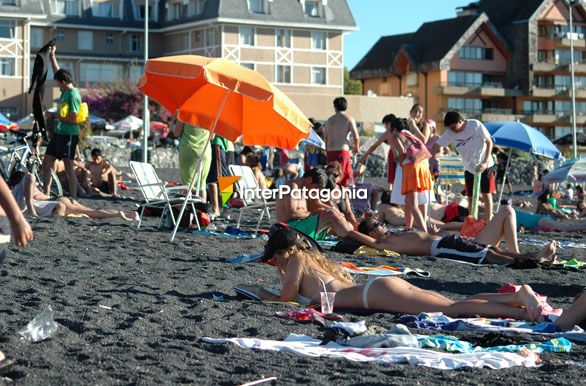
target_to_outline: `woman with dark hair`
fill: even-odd
[[[547,201],[552,197],[550,189],[546,189],[537,197],[537,202],[536,213],[529,213],[515,209],[518,228],[522,226],[525,229],[529,229],[540,228],[550,230],[565,232],[575,232],[586,231],[586,223],[581,222],[573,223],[563,223],[555,220],[555,218],[567,219],[571,217],[552,207],[552,205]]]

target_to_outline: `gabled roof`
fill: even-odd
[[[501,26],[510,24],[516,21],[522,21],[529,20],[545,1],[549,2],[550,0],[480,0],[477,4],[478,9],[482,12],[485,12],[495,26]]]
[[[404,44],[408,44],[413,34],[410,33],[406,34],[386,36],[381,37],[375,44],[350,72],[352,79],[360,79],[381,76],[390,76],[393,72],[392,68],[396,56]]]

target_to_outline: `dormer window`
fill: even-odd
[[[144,20],[145,12],[145,6],[146,0],[133,0],[133,14],[135,20]],[[148,6],[149,20],[154,21],[157,19],[156,11],[155,2],[154,0],[148,0]]]
[[[304,5],[304,11],[307,16],[314,17],[320,17],[321,15],[321,5],[319,0],[305,0]]]
[[[51,9],[51,13],[56,14],[74,16],[78,16],[78,4],[77,0],[51,0],[50,5]]]
[[[115,0],[92,0],[91,3],[92,14],[94,17],[115,18],[120,18],[120,3]]]
[[[169,4],[169,7],[167,16],[167,20],[170,21],[180,19],[182,14],[182,8],[183,6],[181,2],[177,1],[176,2]]]
[[[204,12],[203,11],[205,4],[205,0],[190,0],[188,4],[188,16],[190,17],[200,15]]]
[[[260,14],[265,13],[264,10],[264,0],[247,0],[248,2],[248,8],[250,12],[254,13],[258,13]]]

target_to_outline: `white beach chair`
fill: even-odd
[[[145,208],[156,208],[163,209],[159,222],[159,227],[166,213],[170,217],[174,226],[176,225],[176,221],[172,208],[176,206],[181,206],[187,197],[177,195],[179,189],[187,189],[187,186],[177,186],[169,187],[163,182],[159,178],[152,164],[133,161],[130,161],[130,167],[139,185],[140,190],[145,200],[141,210],[138,225],[140,228]],[[187,204],[191,205],[192,212],[194,216],[199,231],[200,227],[196,209],[194,203],[204,203],[205,201],[200,197],[196,196],[192,196]]]
[[[240,228],[241,220],[243,213],[248,210],[261,210],[257,224],[256,230],[258,230],[265,213],[270,220],[270,213],[269,208],[274,207],[274,203],[270,203],[263,197],[251,197],[254,195],[245,193],[246,190],[255,190],[260,189],[258,182],[251,168],[247,166],[233,165],[229,165],[229,176],[239,176],[241,177],[234,185],[238,194],[244,205],[243,207],[239,208],[239,213],[237,225],[237,228]]]

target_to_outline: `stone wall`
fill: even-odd
[[[178,168],[178,151],[174,148],[159,148],[150,150],[150,163],[152,163],[155,168]],[[128,148],[105,147],[102,149],[105,157],[116,167],[127,167],[131,158],[132,151]],[[138,161],[142,161],[142,149],[137,149],[135,154],[139,156]]]

